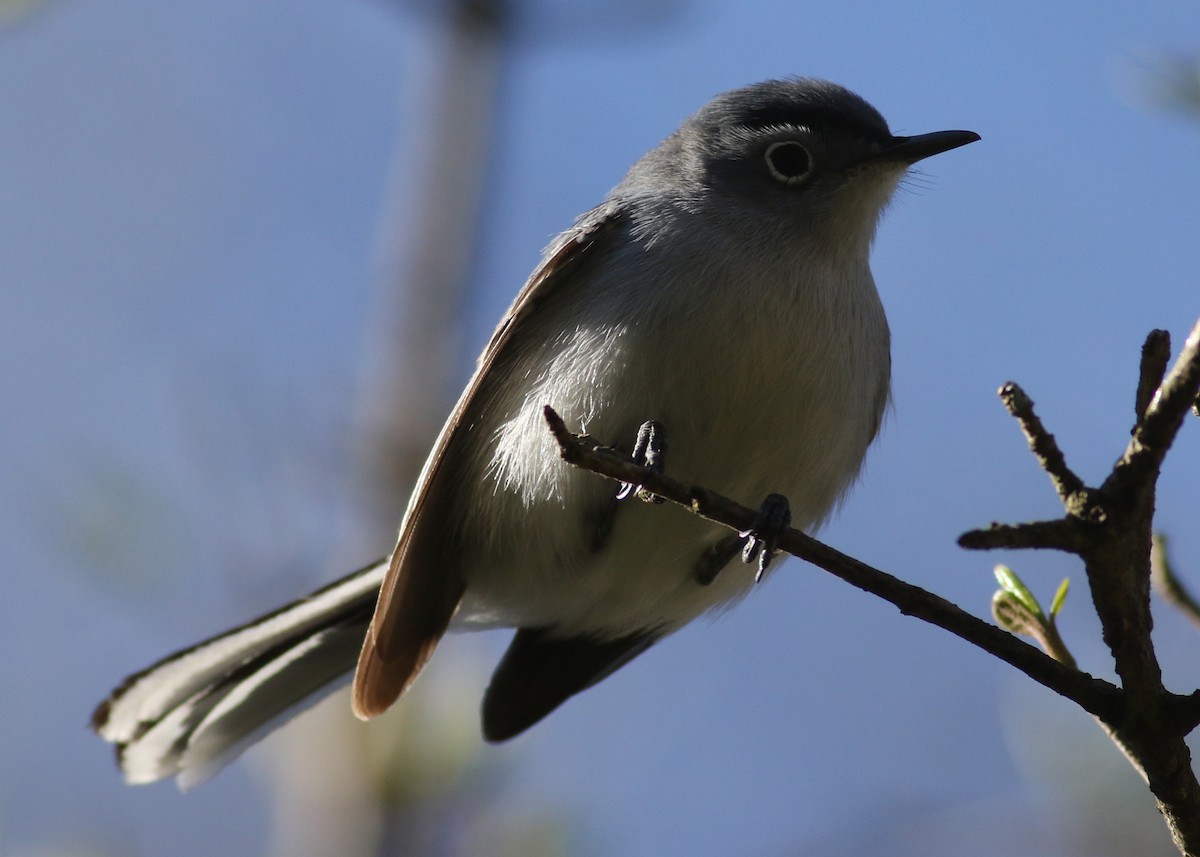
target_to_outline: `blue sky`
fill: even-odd
[[[193,794],[121,786],[106,749],[82,728],[91,707],[125,673],[385,550],[354,543],[346,446],[379,283],[389,200],[426,118],[438,47],[430,17],[387,2],[49,0],[0,28],[0,361],[0,531],[8,595],[0,605],[11,646],[0,660],[0,852],[71,846],[83,853],[258,854],[265,849],[269,794],[251,756]],[[1079,567],[1065,556],[974,556],[954,547],[959,532],[988,522],[1057,514],[1056,500],[993,393],[1008,378],[1023,384],[1083,478],[1099,481],[1127,438],[1140,342],[1151,327],[1168,328],[1179,344],[1199,314],[1200,123],[1146,100],[1157,59],[1200,49],[1200,19],[1193,4],[676,2],[665,21],[641,20],[635,4],[615,3],[582,24],[571,6],[527,3],[504,59],[499,115],[473,272],[462,372],[554,233],[599,199],[633,161],[715,92],[787,73],[827,77],[861,92],[901,134],[966,127],[984,140],[926,163],[889,209],[872,260],[893,333],[895,406],[859,484],[821,538],[986,616],[993,562],[1005,558],[1046,598],[1064,575],[1075,583],[1061,624],[1083,667],[1110,675]],[[552,805],[573,820],[587,854],[988,853],[1064,853],[1080,781],[1130,785],[1140,818],[1156,829],[1148,797],[1088,719],[988,657],[795,561],[724,619],[688,628],[506,748],[482,750],[507,770],[490,812]],[[1158,514],[1185,575],[1200,556],[1194,485],[1200,456],[1194,420],[1167,461]],[[1160,607],[1157,637],[1171,688],[1190,691],[1199,681],[1192,633]],[[315,439],[333,450],[309,469],[283,454]],[[454,642],[449,658],[491,657],[499,640]],[[473,712],[487,667],[464,695]],[[307,569],[293,581],[282,571],[292,559]]]

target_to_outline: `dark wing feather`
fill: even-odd
[[[487,741],[500,742],[514,737],[539,721],[570,697],[596,684],[654,644],[659,636],[652,633],[642,633],[616,639],[601,641],[586,637],[554,638],[545,629],[523,629],[519,629],[492,677],[482,705],[483,733]]]

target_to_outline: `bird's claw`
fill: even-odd
[[[632,456],[634,463],[660,473],[664,472],[666,451],[665,430],[661,423],[649,419],[640,426]],[[634,494],[644,502],[663,503],[665,499],[656,495],[641,486],[631,483],[623,483],[616,496],[618,500],[624,500]]]
[[[790,527],[791,520],[790,505],[786,497],[779,494],[770,494],[763,502],[750,529],[740,532],[739,535],[746,540],[742,552],[742,561],[747,564],[753,563],[757,557],[758,565],[755,580],[760,582],[777,552],[777,545],[780,535]]]

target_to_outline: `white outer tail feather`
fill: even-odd
[[[126,680],[93,715],[93,727],[102,738],[118,746],[118,762],[128,783],[139,784],[175,776],[181,789],[187,789],[212,776],[260,738],[346,683],[350,679],[387,564],[385,560],[367,567],[261,618],[170,656]]]

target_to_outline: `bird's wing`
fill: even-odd
[[[460,570],[446,561],[444,528],[449,518],[447,511],[454,502],[452,479],[445,478],[446,461],[471,424],[472,410],[482,391],[497,382],[490,371],[538,304],[565,282],[583,259],[593,256],[611,234],[619,216],[619,206],[611,200],[582,216],[576,224],[556,239],[511,306],[481,356],[476,369],[441,432],[423,468],[407,510],[402,527],[359,658],[352,698],[355,714],[365,719],[381,714],[404,692],[427,662],[453,615],[466,587]]]
[[[494,673],[484,698],[482,716],[484,738],[491,742],[501,742],[516,736],[540,720],[572,696],[595,685],[653,645],[662,635],[658,632],[642,632],[611,640],[599,640],[584,636],[557,639],[547,630],[523,628],[518,630]]]

